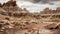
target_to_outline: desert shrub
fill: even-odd
[[[9,14],[7,15],[12,16],[12,13],[10,12],[7,13]]]
[[[14,13],[13,15],[14,17],[18,17],[19,16],[18,13]]]
[[[7,17],[4,19],[9,20],[9,18]]]
[[[60,22],[60,20],[55,18],[51,18],[50,21],[55,22]]]

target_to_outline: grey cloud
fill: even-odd
[[[60,1],[60,0],[19,0],[21,1],[25,1],[36,2],[36,3],[41,2],[45,2],[43,3],[47,2],[56,1]]]
[[[43,0],[33,0],[34,3],[38,3],[39,2]]]
[[[41,1],[44,2],[46,2],[46,0],[18,0],[21,1],[29,1],[35,3],[37,3]]]
[[[33,3],[42,4],[50,4],[52,5],[55,4],[50,2],[54,1],[60,1],[60,0],[18,0],[21,1],[28,1]]]

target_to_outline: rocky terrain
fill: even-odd
[[[59,6],[56,10],[51,10],[48,8],[47,8],[43,11],[39,13],[31,13],[25,8],[23,9],[18,7],[16,3],[16,1],[11,1],[13,0],[9,1],[3,4],[0,3],[0,34],[60,34],[60,13],[59,15],[60,11],[60,10]]]

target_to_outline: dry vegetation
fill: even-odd
[[[8,1],[8,2],[3,4],[3,6],[0,2],[0,34],[60,34],[60,13],[59,15],[60,11],[60,8],[55,9],[57,10],[52,10],[48,8],[44,9],[45,10],[39,13],[30,13],[26,8],[22,9],[17,6],[16,1]]]

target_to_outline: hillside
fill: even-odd
[[[60,34],[60,15],[57,13],[60,13],[60,8],[59,7],[55,10],[51,10],[48,8],[44,9],[42,12],[38,13],[31,13],[25,8],[23,9],[18,7],[16,3],[16,1],[9,1],[3,4],[0,3],[0,34]],[[57,14],[57,15],[56,16],[56,14]]]

